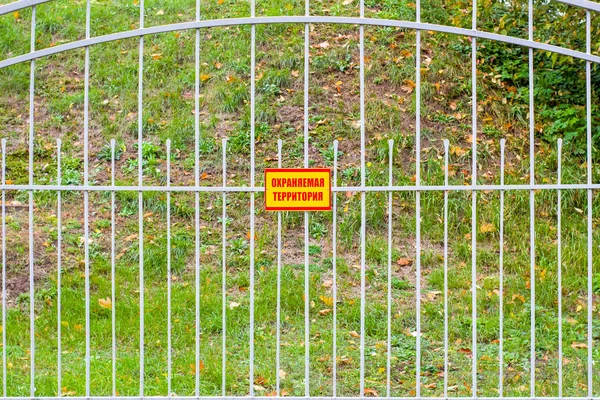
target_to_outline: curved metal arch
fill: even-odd
[[[2,15],[19,10],[41,4],[49,2],[54,0],[20,0],[15,2],[0,6],[0,15]],[[588,0],[553,0],[555,1],[580,8],[586,9],[592,11],[600,12],[600,3],[593,2]]]
[[[393,27],[433,31],[491,40],[555,53],[595,63],[600,65],[600,56],[590,54],[544,43],[503,35],[487,32],[435,24],[406,21],[370,18],[348,17],[313,16],[279,16],[277,17],[255,17],[206,20],[157,26],[121,32],[90,38],[32,52],[0,61],[0,69],[24,62],[71,50],[124,39],[174,31],[227,26],[260,25],[264,24],[315,23],[323,24],[328,23]]]

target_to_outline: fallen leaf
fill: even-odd
[[[588,347],[586,343],[581,343],[573,342],[571,345],[572,348],[575,349],[587,349]]]
[[[196,373],[196,365],[194,364],[190,364],[190,368],[191,372],[190,373],[191,375],[195,375]],[[201,373],[204,369],[204,364],[202,360],[200,360],[199,365],[199,370]]]
[[[20,14],[19,11],[15,11],[14,13],[13,11],[13,16],[15,20],[18,20],[20,18]]]
[[[279,376],[281,379],[285,379],[287,375],[287,374],[284,370],[280,369],[279,372]]]
[[[355,338],[360,338],[360,334],[359,334],[355,331],[351,331],[349,332],[350,336],[351,336]]]
[[[157,11],[155,15],[160,16],[165,14],[163,13],[165,13],[163,9],[162,9],[158,11]]]
[[[480,226],[480,233],[486,234],[484,233],[490,233],[495,231],[495,227],[493,224],[489,223],[485,223]]]
[[[112,309],[112,300],[108,297],[105,299],[101,299],[103,298],[98,299],[98,304],[99,302],[100,307],[107,309]]]
[[[405,79],[407,80],[404,80],[404,85],[400,88],[408,94],[411,94],[414,90],[416,87],[416,83],[409,79]]]
[[[162,54],[160,53],[154,53],[156,54],[152,54],[151,56],[153,60],[158,60],[162,59]]]
[[[460,353],[462,353],[468,356],[471,356],[472,354],[472,350],[468,348],[461,348],[457,350]]]
[[[321,315],[326,315],[332,312],[332,309],[322,309],[324,310],[320,310],[319,313]]]
[[[210,76],[206,74],[201,74],[200,76],[200,80],[203,82],[205,82],[210,79]]]
[[[397,260],[397,264],[401,266],[407,266],[412,264],[412,260],[408,258],[400,258]]]
[[[378,392],[376,390],[368,388],[364,388],[364,392],[365,396],[378,397],[379,397]]]
[[[424,388],[432,389],[436,388],[436,384],[434,383],[429,384],[423,385]]]
[[[326,305],[329,306],[333,306],[333,299],[332,297],[320,296],[320,300]]]
[[[242,304],[235,302],[233,302],[233,301],[229,303],[229,309],[232,310],[235,308],[239,307]]]

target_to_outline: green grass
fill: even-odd
[[[535,278],[530,276],[529,192],[506,191],[504,214],[504,395],[529,396],[530,282],[536,286],[536,394],[557,396],[558,316],[557,193],[544,189],[535,193]],[[226,196],[227,219],[222,220],[223,199],[220,193],[199,194],[200,384],[200,395],[221,395],[222,335],[227,341],[226,394],[249,394],[250,248],[249,194],[231,193]],[[195,394],[195,194],[174,192],[168,205],[165,193],[148,192],[143,195],[145,395],[167,395],[167,208],[171,208],[172,324],[172,392],[182,396]],[[388,279],[392,286],[391,331],[391,396],[415,396],[416,366],[416,203],[415,193],[393,193],[392,242],[388,248],[388,194],[366,194],[366,245],[365,386],[385,396]],[[35,192],[35,396],[52,396],[58,394],[58,302],[62,311],[62,393],[85,396],[85,290],[82,193],[62,193],[61,297],[57,285],[58,216],[55,192]],[[360,333],[360,193],[338,193],[337,226],[331,212],[309,214],[308,253],[310,324],[310,395],[332,395],[332,273],[334,254],[337,268],[337,395],[359,396]],[[228,186],[250,185],[250,27],[200,29],[200,185],[222,185],[222,138],[227,138]],[[415,172],[415,33],[409,30],[365,27],[366,137],[366,184],[388,184],[389,139],[393,139],[393,184],[412,185]],[[194,184],[194,61],[195,31],[182,31],[145,37],[144,55],[143,128],[142,162],[144,184],[166,184],[166,139],[172,140],[172,185]],[[333,140],[339,139],[338,185],[360,185],[359,33],[356,26],[311,25],[309,140],[311,166],[333,166]],[[422,184],[444,184],[443,138],[451,140],[449,183],[458,185],[471,183],[470,59],[468,39],[422,31]],[[283,166],[303,166],[304,33],[302,25],[286,24],[256,27],[256,182],[262,186],[262,168],[276,166],[277,139],[283,139]],[[110,139],[117,140],[116,184],[137,184],[138,40],[130,39],[90,47],[90,183],[110,185]],[[35,161],[34,178],[37,184],[55,184],[57,171],[55,138],[63,139],[62,178],[65,184],[83,183],[84,50],[79,50],[36,61]],[[585,397],[587,350],[574,344],[587,342],[587,192],[579,190],[562,191],[562,251],[564,394]],[[139,395],[140,271],[137,192],[115,193],[116,380],[119,396]],[[448,194],[449,382],[451,396],[471,396],[471,265],[471,193],[459,191]],[[422,192],[421,197],[421,376],[423,397],[443,394],[444,193]],[[500,183],[499,138],[507,138],[506,183],[529,182],[528,108],[511,100],[505,81],[486,72],[479,76],[478,183]],[[498,396],[500,202],[498,192],[477,193],[477,335],[478,396]],[[6,321],[7,395],[29,396],[30,359],[28,208],[12,207],[28,201],[28,192],[7,191],[7,275],[9,291]],[[91,395],[111,395],[111,312],[98,302],[111,296],[111,194],[90,192],[90,299]],[[289,395],[304,396],[304,214],[283,212],[281,283],[281,386]],[[263,197],[257,194],[255,216],[255,394],[273,394],[276,380],[277,216],[263,211]],[[16,184],[28,183],[29,64],[0,70],[0,129],[8,140],[6,178]],[[85,4],[59,0],[38,6],[37,49],[84,38]],[[138,27],[138,2],[92,2],[92,36]],[[30,11],[0,17],[0,57],[5,58],[29,52]],[[146,27],[194,20],[194,1],[146,1]],[[556,143],[536,141],[536,183],[556,183]],[[414,20],[414,4],[405,0],[367,3],[367,16]],[[248,16],[248,1],[201,2],[202,19]],[[563,160],[563,183],[585,183],[585,160],[566,144]],[[599,257],[593,257],[594,374],[600,360]],[[298,15],[304,12],[303,2],[272,1],[257,3],[257,15]],[[358,15],[358,3],[311,1],[312,15]],[[458,18],[463,12],[428,0],[423,3],[423,20],[438,23]],[[600,203],[593,192],[593,248],[597,250]],[[222,293],[222,242],[226,252],[226,294]],[[223,294],[226,308],[226,327],[222,325]],[[593,180],[598,181],[598,164],[593,164]],[[594,395],[600,394],[600,382],[594,380]],[[392,258],[392,276],[388,275],[388,253]],[[15,282],[24,282],[23,290],[12,289]],[[334,230],[338,248],[331,248]]]

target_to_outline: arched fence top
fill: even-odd
[[[595,63],[600,65],[600,56],[548,44],[510,36],[497,34],[489,32],[435,24],[407,21],[372,18],[319,16],[280,16],[276,17],[253,17],[204,20],[150,27],[120,32],[72,42],[57,46],[35,51],[0,61],[0,69],[13,65],[67,51],[119,40],[174,31],[227,26],[259,25],[270,24],[295,23],[319,23],[324,24],[328,23],[393,27],[440,32],[491,40],[555,53]],[[27,0],[31,2],[38,0]]]
[[[20,0],[4,5],[0,5],[0,15],[2,15],[37,5],[53,1],[54,0]],[[572,6],[596,12],[600,12],[600,3],[593,2],[588,0],[553,0],[558,2]]]

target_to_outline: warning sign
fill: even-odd
[[[331,210],[331,170],[327,168],[267,168],[265,171],[265,209],[269,211],[304,211]]]

